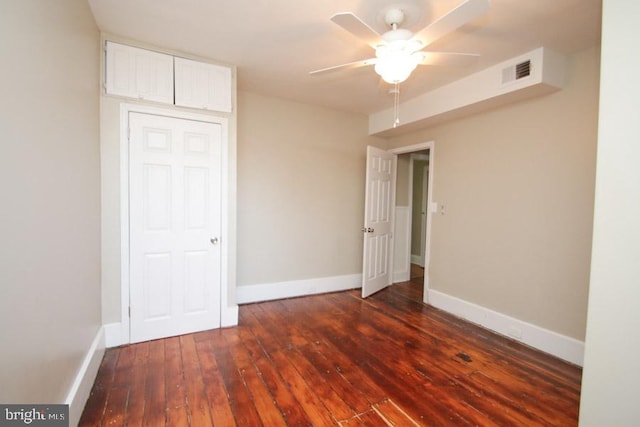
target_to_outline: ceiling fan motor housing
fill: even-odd
[[[397,28],[404,20],[405,16],[403,11],[400,9],[393,8],[388,10],[385,14],[385,22],[393,29]]]

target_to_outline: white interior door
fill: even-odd
[[[222,133],[221,126],[217,124],[131,112],[129,116],[130,136],[130,190],[130,324],[131,342],[137,342],[220,327],[220,289],[221,267],[220,235],[221,225],[221,155]]]
[[[391,284],[392,280],[391,268],[393,241],[392,243],[395,199],[395,185],[397,156],[384,150],[369,146],[367,150],[366,175],[364,232],[362,297],[366,297],[378,291]]]

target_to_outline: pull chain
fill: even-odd
[[[399,98],[400,92],[399,87],[399,83],[396,82],[394,85],[394,90],[393,88],[394,96],[394,121],[393,128],[396,128],[399,123],[400,123],[399,116]]]

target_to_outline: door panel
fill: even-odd
[[[186,222],[185,227],[189,230],[198,230],[206,227],[208,183],[208,170],[205,168],[185,168],[185,216]]]
[[[220,327],[220,289],[221,257],[219,245],[212,243],[219,241],[221,225],[221,125],[138,113],[130,113],[130,281],[131,343]]]
[[[145,311],[144,316],[148,319],[155,319],[168,318],[171,313],[170,273],[171,271],[171,253],[151,253],[145,255],[144,276],[144,292],[148,297],[143,308]]]
[[[145,229],[148,231],[163,231],[168,232],[170,229],[171,186],[171,168],[163,165],[144,165],[144,186],[142,190],[142,197],[144,197]]]
[[[208,256],[207,251],[190,251],[185,253],[185,277],[184,281],[187,287],[187,291],[185,295],[185,313],[194,313],[201,312],[206,310],[207,292],[207,266]]]
[[[393,221],[393,207],[395,203],[395,184],[396,156],[386,151],[371,147],[367,147],[367,158],[365,204],[365,222],[363,230],[364,234],[363,275],[362,296],[366,297],[378,291],[391,284],[392,278],[390,273],[392,253]]]

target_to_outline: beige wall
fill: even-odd
[[[397,167],[396,169],[397,173],[396,186],[396,206],[409,206],[409,180],[410,158],[410,153],[397,155]]]
[[[616,426],[640,426],[640,408],[637,391],[640,378],[637,358],[640,353],[640,317],[638,305],[640,300],[640,168],[637,163],[640,158],[640,86],[637,81],[640,70],[640,56],[635,54],[640,34],[637,18],[640,14],[640,2],[604,0],[603,6],[601,83],[593,247],[587,333],[580,411],[580,425],[585,427]]]
[[[240,92],[238,106],[238,286],[352,274],[362,272],[362,226],[364,211],[364,184],[366,144],[382,146],[384,140],[367,136],[367,117],[253,94]]]
[[[0,280],[2,291],[0,302],[0,367],[0,403],[63,403],[101,324],[100,307],[100,173],[98,131],[99,59],[99,36],[86,0],[37,1],[33,0],[3,0],[0,4],[0,53],[2,57],[0,79],[3,83],[0,122],[2,141],[0,192],[2,199],[0,230],[3,242],[0,252]]]
[[[101,241],[102,251],[102,317],[104,324],[121,321],[121,227],[120,174],[120,99],[102,96],[100,102],[101,128],[101,169],[102,237]]]
[[[393,139],[390,143],[392,147],[434,140],[436,155],[434,183],[434,201],[446,205],[446,215],[433,215],[430,288],[577,339],[584,340],[592,228],[597,117],[599,52],[596,47],[571,56],[567,87],[562,91]]]

